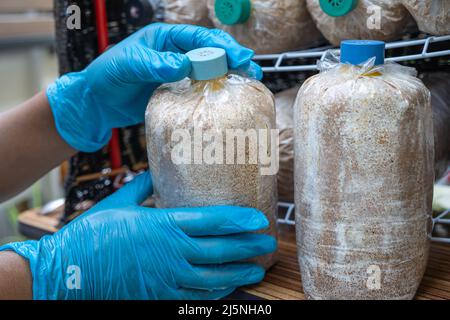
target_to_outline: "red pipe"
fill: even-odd
[[[106,5],[105,0],[94,0],[95,9],[97,32],[98,44],[99,54],[100,54],[106,51],[109,45],[109,40],[107,18]],[[112,169],[119,169],[122,165],[121,152],[120,148],[119,133],[118,129],[113,129],[112,133],[112,137],[109,143],[109,153],[111,165]]]

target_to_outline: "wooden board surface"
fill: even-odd
[[[46,233],[53,233],[57,231],[57,227],[59,223],[62,212],[56,212],[52,214],[44,216],[40,215],[39,210],[35,209],[21,213],[18,218],[18,222],[27,226],[33,228],[40,230]]]
[[[283,226],[281,229],[281,237],[279,244],[280,259],[278,263],[269,270],[263,282],[257,285],[243,288],[243,291],[270,300],[305,300],[300,278],[295,241],[295,233],[293,227]],[[417,300],[450,300],[450,245],[432,243],[430,252],[430,256],[426,272],[416,296]]]
[[[53,7],[53,0],[0,0],[0,13],[20,12],[37,11],[48,11],[46,12],[52,11]]]
[[[305,296],[302,289],[296,251],[294,227],[290,226],[280,226],[280,236],[279,247],[280,259],[278,263],[268,271],[266,277],[262,283],[252,286],[241,288],[241,290],[247,293],[264,299],[275,300],[304,300]],[[415,299],[422,300],[450,300],[450,245],[433,243],[431,247],[430,256],[427,269]],[[39,215],[37,210],[33,210],[24,213],[19,216],[19,222],[23,224],[44,230],[47,232],[54,232],[59,222],[59,213],[44,217]]]
[[[52,36],[54,33],[54,18],[50,15],[44,15],[32,16],[28,17],[24,15],[12,14],[14,15],[6,15],[0,18],[0,39],[22,38],[25,37],[48,36]]]

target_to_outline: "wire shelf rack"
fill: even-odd
[[[433,219],[433,230],[435,226],[440,224],[450,226],[450,209],[443,212],[434,218]],[[431,241],[449,244],[450,244],[450,238],[438,237],[431,237]]]
[[[266,64],[272,62],[272,65],[262,67],[263,72],[273,73],[274,72],[288,72],[311,71],[317,70],[317,64],[302,64],[306,61],[315,58],[322,61],[328,49],[333,49],[330,45],[325,47],[293,52],[287,52],[279,54],[274,54],[256,55],[253,59],[257,62],[263,62]],[[386,46],[387,54],[389,55],[390,50],[402,48],[417,47],[421,48],[420,52],[416,54],[410,54],[388,57],[386,61],[402,62],[404,61],[419,60],[439,57],[450,56],[450,50],[438,50],[434,51],[430,50],[430,44],[449,42],[449,49],[450,47],[450,35],[444,36],[431,36],[421,39],[409,40],[387,43]],[[300,63],[292,65],[286,65],[284,64],[290,60],[299,60]],[[339,49],[334,49],[335,50],[339,51]]]
[[[278,223],[282,224],[291,225],[295,225],[295,218],[294,214],[295,206],[293,203],[283,202],[278,202],[278,207],[279,211],[281,214],[278,219]]]
[[[277,222],[280,224],[295,226],[295,206],[293,203],[283,202],[278,202],[279,216]],[[437,216],[432,219],[433,231],[436,226],[440,224],[450,226],[450,209],[441,213]],[[450,238],[432,236],[430,241],[436,242],[450,244]]]

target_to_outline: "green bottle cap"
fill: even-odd
[[[251,0],[215,0],[215,13],[217,17],[222,24],[228,25],[232,25],[245,22],[249,19],[251,11]]]
[[[323,11],[330,16],[334,17],[338,17],[346,15],[354,9],[355,9],[358,3],[358,0],[319,0],[320,6]]]

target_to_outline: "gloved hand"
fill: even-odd
[[[47,95],[55,120],[58,132],[67,143],[79,151],[92,152],[100,149],[109,141],[112,128],[125,127],[143,122],[146,107],[153,91],[162,83],[178,81],[189,75],[191,68],[190,60],[182,53],[201,47],[211,46],[226,49],[229,66],[259,80],[262,76],[261,68],[251,61],[253,51],[241,46],[229,35],[222,31],[187,25],[173,25],[156,23],[147,26],[110,49],[94,61],[82,72],[69,74],[61,77],[47,89]]]
[[[236,287],[261,281],[264,275],[264,268],[250,263],[230,263],[272,252],[276,249],[276,240],[268,235],[246,233],[268,227],[268,222],[262,213],[254,209],[224,206],[199,208],[161,209],[145,208],[138,205],[152,192],[151,176],[144,173],[52,236],[45,236],[39,241],[30,241],[9,244],[0,248],[0,250],[12,250],[29,260],[33,279],[33,295],[35,299],[218,299],[231,293]]]

